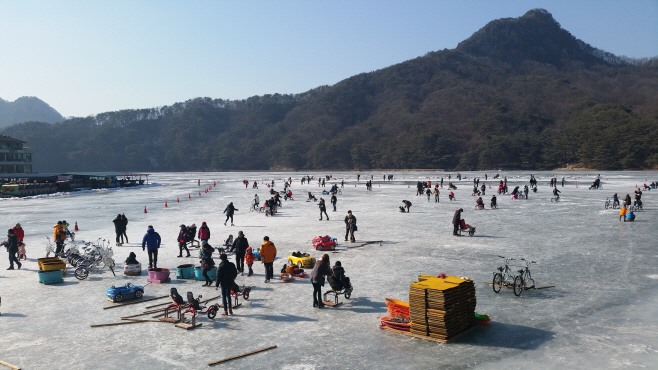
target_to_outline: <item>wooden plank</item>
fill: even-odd
[[[0,365],[6,366],[7,367],[13,370],[20,370],[21,368],[17,366],[13,365],[3,361],[0,361]]]
[[[123,319],[127,321],[140,322],[161,322],[163,321],[157,320],[152,320],[136,319]]]
[[[148,301],[150,301],[165,298],[170,296],[166,295],[164,296],[159,297],[144,299],[140,300],[131,302],[125,303],[116,304],[112,306],[103,307],[103,309],[108,309],[125,306],[128,305],[136,304]]]
[[[166,305],[172,304],[172,302],[168,302],[164,303],[158,304],[147,306],[144,308],[148,309],[161,306]]]
[[[137,317],[154,313],[163,312],[167,309],[165,308],[161,309],[148,311],[146,311],[140,314],[131,315],[129,316],[121,317],[121,319],[125,319],[130,318]]]
[[[217,361],[208,363],[208,366],[212,366],[221,363],[229,361],[235,359],[247,356],[254,354],[272,349],[277,348],[277,346],[276,345],[264,348],[250,352],[243,354],[227,358]]]
[[[137,323],[146,322],[150,322],[145,320],[141,320],[137,321],[135,320],[133,321],[126,321],[114,323],[101,324],[91,325],[92,328],[98,327],[113,326],[124,325]]]
[[[347,246],[348,250],[350,248],[357,248],[365,246],[371,244],[384,242],[381,240],[379,241],[368,241],[356,246]]]
[[[323,302],[326,306],[335,307],[341,305],[343,302],[336,303],[327,301],[323,301]]]
[[[556,286],[551,286],[535,287],[534,286],[526,288],[526,290],[537,289],[542,289],[553,288]],[[512,286],[508,286],[504,285],[501,287],[511,289],[514,287]],[[490,286],[494,285],[492,283],[492,282],[484,282]]]
[[[161,318],[157,321],[163,322],[170,323],[178,323],[181,321],[177,319],[169,317],[168,317],[166,318]]]

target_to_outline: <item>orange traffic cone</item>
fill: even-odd
[[[180,201],[178,197],[177,196],[177,201],[179,204]]]
[[[199,191],[199,193],[199,198],[201,195]]]
[[[165,208],[168,208],[168,205],[166,200],[165,203]]]
[[[191,195],[189,193],[188,195],[188,199],[191,199]]]
[[[78,224],[77,226],[77,221],[75,222],[74,231],[79,231]]]
[[[144,209],[144,213],[147,213],[147,210],[145,205]]]
[[[637,184],[636,183],[635,188],[637,188]]]

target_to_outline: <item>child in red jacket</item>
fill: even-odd
[[[251,276],[253,273],[252,267],[254,260],[254,255],[251,247],[246,248],[245,257],[245,263],[247,264],[248,270],[248,276]]]

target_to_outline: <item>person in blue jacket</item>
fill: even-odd
[[[143,238],[142,245],[143,252],[145,250],[145,246],[148,250],[149,264],[149,268],[157,268],[157,264],[158,248],[160,247],[161,241],[160,235],[155,231],[152,225],[149,225],[146,233]]]

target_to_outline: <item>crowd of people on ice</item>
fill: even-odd
[[[217,267],[215,287],[222,290],[222,295],[228,296],[238,274],[243,274],[247,268],[247,276],[254,275],[253,266],[256,255],[243,232],[239,230],[237,238],[229,237],[220,248],[215,248],[210,245],[211,234],[207,223],[203,221],[199,229],[194,223],[188,226],[181,224],[177,240],[179,248],[178,257],[192,257],[189,248],[195,245],[199,248],[199,259],[205,282],[203,286],[208,287],[214,285],[208,271]],[[313,287],[314,307],[323,307],[320,292],[326,278],[335,282],[337,286],[350,287],[349,278],[345,277],[344,270],[339,261],[331,268],[329,262],[329,257],[326,253],[313,268],[310,277]],[[7,240],[2,243],[9,253],[9,270],[22,267],[20,260],[27,260],[24,241],[24,231],[19,223],[7,231]],[[142,239],[141,247],[148,255],[148,269],[158,269],[158,251],[161,245],[161,237],[152,225],[149,225]],[[265,235],[257,254],[264,267],[266,284],[274,277],[274,261],[277,255],[276,245]],[[633,209],[642,209],[642,190],[638,187],[635,191],[635,199],[632,205],[630,194],[626,195],[622,205],[616,192],[613,197],[613,205],[620,208],[620,221],[633,221],[635,217]],[[527,199],[530,191],[537,192],[537,180],[530,174],[529,185],[517,186],[510,193],[507,186],[508,180],[505,175],[498,183],[498,195],[510,194],[512,199],[523,198]],[[442,176],[433,186],[431,181],[418,181],[416,185],[416,196],[427,196],[427,201],[431,203],[431,196],[434,195],[434,202],[439,203],[444,180]],[[329,191],[323,190],[322,195],[330,195],[333,212],[337,210],[337,194],[341,193],[344,186],[344,179],[339,182],[330,175],[318,178],[318,187],[325,187],[328,181],[334,181]],[[62,254],[66,238],[73,235],[68,229],[69,225],[64,219],[53,226],[53,238],[56,245],[56,255]],[[276,214],[276,208],[282,206],[280,192],[274,190],[275,180],[265,184],[269,190],[271,197],[265,201],[263,207],[270,217]],[[127,228],[128,220],[125,214],[118,214],[113,221],[115,229],[117,246],[128,243]],[[350,209],[344,219],[345,229],[345,241],[355,242],[355,233],[357,229],[357,219]],[[474,177],[472,196],[477,196],[475,209],[485,209],[484,199],[487,187],[484,183],[480,185],[481,177]],[[459,235],[461,230],[474,230],[462,217],[464,209],[456,210],[452,220],[453,228],[453,235]],[[318,202],[321,221],[329,218],[324,197],[316,198],[309,190],[307,202]],[[226,215],[224,226],[230,222],[234,227],[234,215],[238,210],[231,201],[222,212]],[[292,177],[284,180],[283,200],[292,200]],[[450,201],[455,200],[454,191],[458,187],[453,184],[451,175],[447,175]],[[549,181],[554,197],[559,199],[558,180],[556,176]],[[400,212],[409,213],[413,202],[405,199],[399,208]],[[298,266],[284,266],[283,272],[300,273]],[[603,189],[599,175],[589,189]],[[251,204],[252,209],[258,209],[260,205],[259,196],[255,194]],[[137,263],[135,253],[131,252],[125,263]],[[301,184],[310,184],[314,177],[305,175],[301,180]],[[490,204],[491,208],[497,208],[497,195],[493,193]],[[366,190],[371,191],[373,176],[365,180]],[[658,182],[643,185],[645,190],[655,189]],[[215,266],[213,255],[216,250],[219,254],[219,265]],[[228,261],[227,253],[235,253],[235,263]],[[393,175],[383,175],[384,182],[394,180]],[[225,314],[232,314],[230,303],[225,306]],[[244,184],[247,189],[252,182],[244,179]],[[251,189],[258,189],[258,182],[254,181]],[[561,187],[565,186],[565,177],[561,178]],[[463,177],[458,173],[456,177],[458,181]],[[362,175],[357,174],[357,182]],[[485,173],[484,180],[489,179]]]

